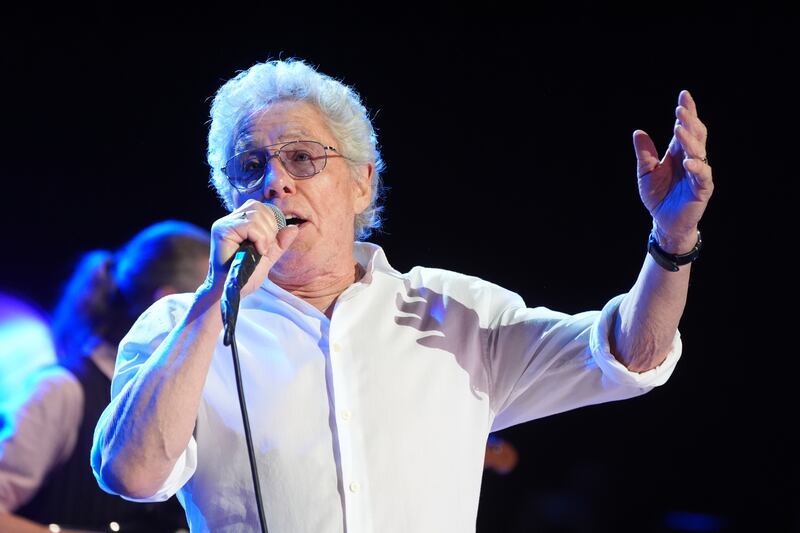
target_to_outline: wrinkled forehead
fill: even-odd
[[[252,113],[243,119],[234,132],[233,150],[237,153],[255,147],[259,147],[296,140],[314,140],[325,143],[331,143],[333,139],[323,115],[314,105],[299,101],[278,101]]]

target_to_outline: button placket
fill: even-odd
[[[350,404],[350,388],[353,384],[350,381],[347,346],[337,334],[342,323],[341,319],[331,321],[329,332],[329,361],[333,385],[331,389],[332,397],[331,406],[336,414],[335,434],[340,454],[342,480],[344,484],[346,504],[344,509],[346,525],[348,530],[359,531],[359,517],[362,511],[357,510],[359,498],[351,501],[361,490],[361,484],[354,479],[359,477],[357,463],[354,457],[352,429],[349,423],[352,417],[352,413],[349,408]]]

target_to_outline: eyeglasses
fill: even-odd
[[[222,171],[227,177],[232,186],[240,192],[250,192],[261,186],[266,174],[269,161],[273,158],[278,157],[286,171],[296,179],[308,179],[319,173],[325,168],[328,157],[346,157],[340,154],[328,155],[327,150],[337,152],[334,147],[324,145],[316,141],[300,140],[269,145],[241,152],[236,154],[228,160]]]

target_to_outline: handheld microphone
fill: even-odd
[[[253,243],[245,240],[234,255],[228,275],[225,282],[225,286],[221,302],[222,317],[225,330],[223,341],[226,346],[231,344],[239,307],[241,290],[250,278],[261,258]],[[272,210],[279,230],[286,226],[285,216],[279,208],[272,204],[265,204]]]

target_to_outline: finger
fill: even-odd
[[[678,105],[687,109],[692,115],[697,116],[697,112],[696,103],[692,96],[688,90],[683,90],[679,92]]]
[[[256,266],[256,270],[248,283],[248,290],[242,292],[243,294],[252,292],[261,281],[254,282],[253,280],[263,280],[285,252],[291,245],[299,233],[299,229],[295,226],[289,226],[282,229],[276,234],[270,233],[269,243],[265,252],[261,252],[262,242],[260,239],[256,245],[262,258]]]
[[[252,243],[255,247],[260,256],[266,256],[268,252],[270,245],[274,240],[274,236],[269,230],[264,228],[251,219],[246,219],[242,218],[234,221],[232,225],[233,230],[238,239],[238,244],[248,241]]]
[[[693,135],[684,127],[680,124],[676,124],[674,132],[677,139],[680,144],[686,158],[694,159],[706,163],[706,151],[705,142],[698,139]]]
[[[266,222],[269,226],[273,227],[277,233],[278,227],[278,222],[276,213],[272,208],[263,203],[250,199],[231,212],[230,216],[234,218],[243,218],[251,220],[257,220]]]
[[[711,167],[706,163],[697,159],[685,159],[683,162],[683,167],[689,174],[692,177],[696,195],[701,198],[707,198],[713,191],[714,186]]]
[[[226,221],[226,225],[229,229],[226,233],[224,239],[238,245],[245,241],[249,241],[253,243],[258,253],[263,256],[266,255],[269,245],[273,240],[274,231],[269,226],[269,224],[263,216],[255,209],[247,209],[244,205],[225,217]]]
[[[260,202],[255,202],[254,208],[259,214],[270,226],[274,228],[276,232],[279,230],[278,216],[272,207]]]
[[[707,129],[704,123],[694,114],[687,108],[679,105],[676,109],[676,117],[679,124],[681,125],[696,138],[702,142],[705,142],[707,138]]]
[[[246,240],[252,242],[261,256],[268,256],[272,245],[277,241],[278,224],[274,212],[263,204],[251,199],[235,210],[227,217],[235,233],[239,238],[239,242]],[[276,260],[283,251],[274,254]]]
[[[246,221],[250,219],[255,214],[252,209],[248,209],[244,207],[240,207],[223,217],[229,220],[234,224],[240,221]]]
[[[275,242],[277,249],[273,252],[271,248],[267,255],[273,262],[277,261],[280,257],[292,244],[299,234],[300,230],[297,226],[290,225],[285,227],[278,231],[275,237]]]
[[[260,204],[261,203],[249,198],[248,200],[241,205],[232,211],[229,216],[235,218],[249,218],[254,215],[255,211],[256,213]]]
[[[641,130],[636,130],[633,134],[633,141],[635,153],[637,160],[637,177],[640,177],[654,170],[659,164],[659,159],[655,145],[647,133]]]

